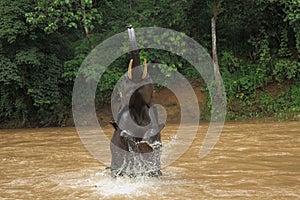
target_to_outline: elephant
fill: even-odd
[[[140,60],[138,50],[134,49],[131,52],[131,57],[128,68],[128,72],[124,76],[122,82],[121,95],[121,105],[118,111],[116,119],[111,122],[115,130],[111,139],[110,147],[112,159],[110,168],[112,172],[112,176],[115,177],[122,175],[135,176],[141,175],[158,176],[162,175],[161,170],[160,156],[162,147],[161,138],[161,131],[165,125],[163,124],[159,124],[157,110],[155,106],[152,102],[152,97],[154,89],[150,75],[147,72],[147,63],[144,59],[144,68],[140,67]],[[136,48],[136,42],[133,27],[128,27],[131,48]]]

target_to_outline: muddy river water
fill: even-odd
[[[220,138],[212,151],[204,159],[199,159],[199,151],[208,127],[206,123],[200,123],[198,134],[190,147],[177,161],[162,169],[163,176],[159,178],[152,178],[140,177],[135,179],[125,178],[112,179],[109,172],[104,165],[92,157],[81,142],[75,128],[18,129],[12,130],[0,130],[0,199],[300,199],[300,122],[285,122],[283,123],[226,123]],[[167,143],[172,137],[177,127],[176,125],[167,125],[162,134],[163,142]],[[105,132],[109,135],[113,132],[112,127],[104,127]]]

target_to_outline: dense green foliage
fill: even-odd
[[[88,53],[100,42],[117,33],[124,31],[130,22],[135,27],[149,27],[154,26],[168,28],[183,32],[197,41],[211,52],[211,35],[210,20],[212,16],[212,1],[192,0],[163,0],[159,1],[133,0],[128,1],[118,0],[34,0],[0,0],[0,123],[12,121],[18,126],[35,126],[62,125],[67,118],[71,116],[71,99],[73,83],[80,65]],[[235,1],[219,1],[217,25],[217,40],[220,69],[225,86],[228,99],[228,119],[234,119],[254,117],[274,116],[284,119],[294,119],[300,112],[300,0],[237,0]],[[192,81],[201,81],[200,75],[184,60],[167,52],[145,50],[141,52],[141,56],[152,62],[167,63],[171,70],[178,70]],[[101,104],[108,103],[113,86],[126,70],[129,56],[125,55],[114,62],[105,73],[98,88],[96,103]],[[207,96],[207,108],[211,103]],[[204,109],[208,114],[210,109]]]

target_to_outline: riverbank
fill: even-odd
[[[296,121],[300,121],[300,105],[291,108],[280,106],[280,100],[284,106],[285,105],[291,102],[284,103],[285,99],[283,97],[288,96],[292,86],[291,82],[285,82],[281,84],[273,83],[265,86],[265,89],[261,91],[257,91],[257,98],[250,106],[244,102],[238,99],[232,100],[227,99],[227,113],[226,120],[227,122],[236,121],[252,123],[263,122]],[[166,124],[180,124],[180,104],[173,92],[166,88],[161,88],[156,90],[153,96],[153,103],[162,105],[166,112],[167,118]],[[0,124],[0,129],[19,128],[30,128],[53,127],[71,127],[75,125],[72,116],[72,112],[71,108],[65,113],[70,113],[58,122],[50,123],[51,122],[45,123],[37,121],[23,120],[22,122],[18,121],[5,121]],[[208,93],[201,82],[196,81],[191,84],[195,92],[200,110],[200,121],[205,122],[210,121],[210,109],[207,102],[209,100]],[[108,104],[103,104],[96,107],[96,115],[101,126],[107,126],[112,119],[111,106]],[[294,95],[296,94],[291,94],[291,99],[300,98]],[[191,104],[191,107],[185,109],[194,109]],[[183,91],[184,93],[185,87],[181,87]]]

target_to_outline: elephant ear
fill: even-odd
[[[161,130],[166,126],[164,125],[166,124],[162,123],[158,125],[159,132],[163,131]]]

